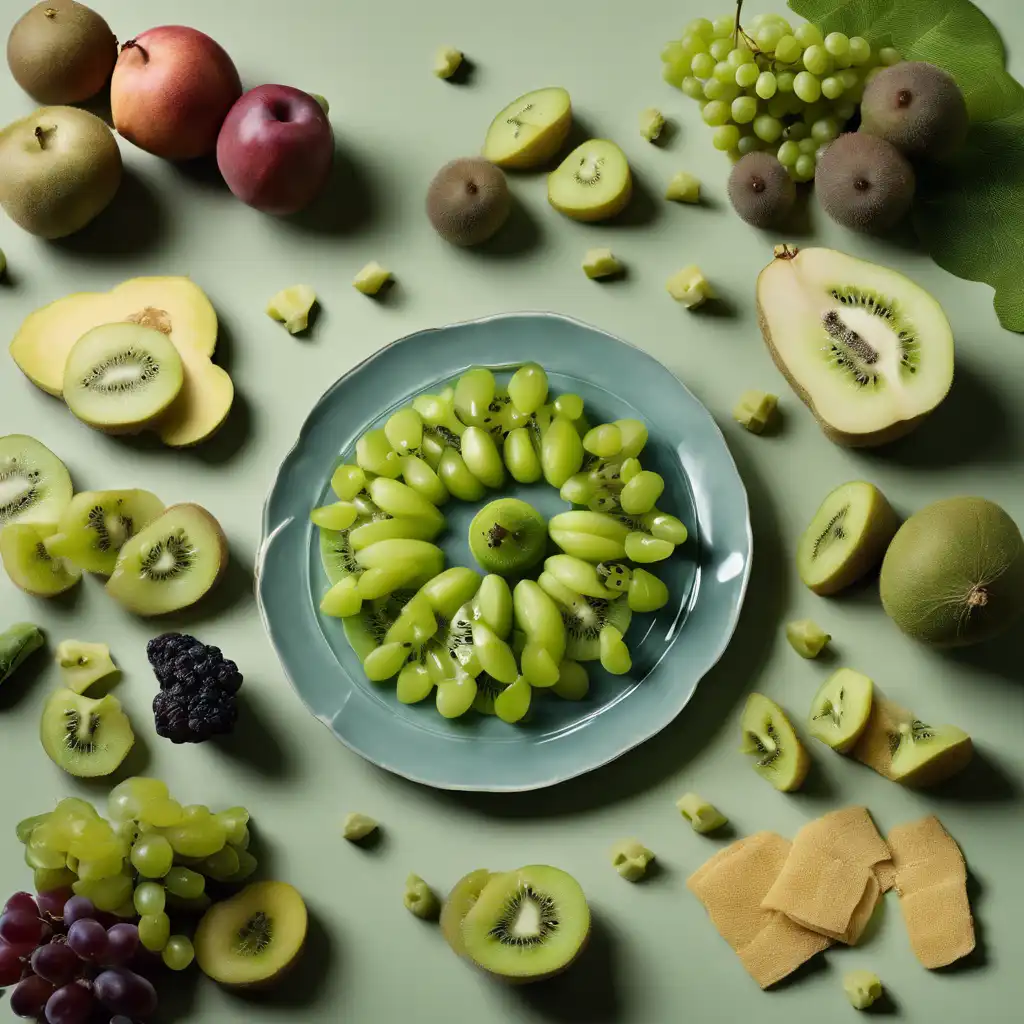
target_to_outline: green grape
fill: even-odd
[[[215,853],[226,844],[226,830],[223,824],[206,810],[204,814],[199,814],[187,819],[182,825],[166,830],[164,834],[176,854],[184,857],[205,858]],[[396,542],[400,543],[416,543],[414,542]]]
[[[460,454],[452,448],[445,448],[437,468],[438,475],[452,496],[459,500],[472,502],[479,501],[487,491],[484,485],[470,472]]]
[[[372,430],[358,439],[356,446],[356,455],[358,463],[364,470],[378,475],[394,478],[400,474],[399,455],[392,447],[382,429]]]
[[[715,149],[722,151],[728,151],[734,148],[738,143],[740,139],[740,129],[734,125],[723,125],[716,128],[712,134],[712,144]]]
[[[809,181],[814,177],[816,165],[815,157],[810,154],[802,154],[797,160],[793,168],[794,177],[799,181]]]
[[[729,83],[735,84],[735,69],[726,61],[719,61],[713,70],[712,77],[724,84]]]
[[[110,855],[92,860],[78,860],[74,869],[80,878],[86,881],[96,881],[112,877],[121,873],[124,863],[124,858],[120,851]],[[36,867],[59,867],[61,864],[37,864]],[[69,861],[73,864],[75,859],[69,857]]]
[[[548,380],[546,372],[538,363],[526,363],[518,368],[510,380],[507,390],[513,406],[520,412],[527,415],[532,414],[544,404],[548,395]]]
[[[474,601],[478,619],[488,626],[498,638],[506,639],[511,632],[513,621],[513,605],[511,591],[507,582],[500,575],[490,574],[482,580]]]
[[[599,638],[600,661],[603,668],[610,673],[620,675],[627,673],[632,666],[631,657],[627,646],[623,641],[622,633],[615,626],[607,625],[602,628]]]
[[[514,682],[518,675],[518,671],[514,655],[510,647],[502,640],[485,623],[477,622],[472,625],[473,644],[482,670],[499,682],[507,684]]]
[[[818,141],[813,138],[808,137],[798,142],[798,144],[801,154],[812,155],[816,153],[819,144]]]
[[[851,67],[852,63],[849,52],[841,56],[835,57],[833,59],[834,64],[837,69],[847,69]]]
[[[770,71],[763,71],[759,73],[754,85],[755,91],[758,97],[765,100],[771,100],[776,94],[778,86],[777,79],[774,73]]]
[[[783,133],[784,139],[798,142],[808,137],[810,132],[809,126],[803,122],[796,122],[786,126]]]
[[[403,667],[398,676],[396,694],[399,701],[404,704],[418,703],[427,697],[433,689],[434,684],[425,665],[415,662],[409,662]]]
[[[585,455],[581,439],[572,421],[564,415],[557,415],[542,436],[540,458],[545,480],[553,487],[559,488],[572,476],[580,471]]]
[[[819,29],[812,23],[807,22],[799,24],[793,33],[800,44],[804,47],[823,44],[824,39]]]
[[[821,82],[815,75],[808,71],[798,73],[794,82],[794,92],[804,103],[814,103],[821,97]]]
[[[506,467],[514,479],[521,483],[535,483],[543,476],[541,463],[528,431],[524,428],[515,428],[506,437],[503,449],[503,454]]]
[[[638,531],[634,531],[628,534],[625,540],[626,556],[635,562],[644,564],[662,560],[669,557],[676,547],[671,542],[657,538]]]
[[[714,58],[708,53],[698,53],[693,58],[691,62],[690,69],[693,75],[701,79],[705,79],[710,77],[714,70],[716,62]]]
[[[866,63],[870,60],[872,51],[868,40],[860,36],[854,36],[849,38],[849,56],[853,65],[861,65]]]
[[[742,42],[730,51],[727,58],[727,63],[735,70],[744,65],[749,63],[753,64],[755,60],[753,53],[746,44]]]
[[[792,93],[794,88],[795,74],[791,72],[780,72],[776,74],[777,87],[778,93]]]
[[[166,894],[163,886],[150,882],[144,882],[137,886],[134,893],[134,906],[140,916],[160,914],[164,911],[166,902]]]
[[[170,922],[166,913],[162,913],[142,916],[138,924],[139,937],[143,946],[152,952],[158,953],[162,951],[166,945],[170,935]]]
[[[311,522],[321,528],[336,531],[343,531],[348,529],[355,521],[359,514],[355,505],[350,502],[340,501],[314,509],[310,515]]]
[[[882,47],[878,53],[878,58],[882,66],[891,66],[901,61],[902,57],[899,51],[892,47]]]
[[[701,17],[693,20],[687,24],[684,30],[684,35],[694,35],[709,41],[714,37],[714,27],[712,22],[706,18]]]
[[[239,869],[240,863],[238,853],[232,846],[228,845],[210,857],[205,859],[200,866],[203,874],[217,881],[225,881],[234,876]]]
[[[748,124],[753,120],[757,113],[757,101],[754,97],[746,96],[740,96],[731,103],[731,115],[733,120],[738,124]]]
[[[167,891],[173,895],[188,899],[192,899],[202,895],[205,890],[205,880],[202,874],[182,866],[176,866],[171,868],[164,879],[164,885]]]
[[[779,161],[784,167],[790,167],[794,165],[801,154],[797,142],[793,141],[784,141],[776,154]]]
[[[410,644],[419,647],[437,633],[438,625],[432,605],[425,595],[417,593],[406,603],[398,617],[388,630],[384,639],[386,644],[395,643]]]
[[[158,834],[147,834],[140,837],[133,846],[130,857],[131,862],[136,871],[145,878],[162,878],[173,864],[174,851],[166,838]]]
[[[811,127],[811,134],[814,140],[819,143],[826,143],[836,138],[839,133],[839,125],[835,118],[822,118],[814,122]]]
[[[768,103],[766,107],[767,114],[772,117],[778,119],[787,115],[789,111],[789,104],[790,96],[777,93]]]
[[[654,508],[643,517],[642,521],[646,530],[659,539],[667,540],[678,546],[686,541],[688,537],[688,531],[685,525],[676,517]]]
[[[675,63],[679,61],[683,58],[684,48],[679,40],[672,40],[663,47],[660,53],[661,60],[666,63]]]
[[[445,718],[452,719],[460,717],[469,711],[476,697],[478,690],[476,680],[463,670],[456,678],[444,680],[438,684],[435,701],[438,712]]]
[[[841,32],[831,32],[825,37],[823,45],[830,55],[837,57],[841,57],[847,54],[850,49],[850,40],[848,36]]]
[[[733,35],[735,28],[735,18],[731,15],[724,15],[714,19],[712,26],[712,36],[715,38],[728,38]]]
[[[115,876],[95,881],[77,880],[71,885],[73,892],[77,895],[83,896],[91,900],[98,910],[112,912],[120,907],[132,896],[133,886],[132,879],[129,874],[120,874]]]
[[[108,813],[111,819],[117,821],[137,818],[142,803],[147,800],[168,798],[169,794],[168,788],[162,781],[140,777],[128,778],[112,789],[108,797]]]
[[[396,518],[425,519],[440,528],[444,522],[443,517],[436,507],[418,492],[404,483],[385,477],[378,477],[369,482],[368,486],[371,499],[381,510]],[[472,430],[487,435],[478,428],[469,428],[467,434]]]
[[[592,499],[595,493],[595,486],[588,473],[582,472],[569,478],[560,490],[560,496],[563,501],[578,505],[585,505]]]
[[[728,37],[720,37],[711,42],[709,48],[710,55],[717,61],[726,61],[733,48],[732,39]]]
[[[695,53],[705,51],[708,45],[708,40],[697,33],[684,33],[680,41],[680,44],[684,59],[691,59]]]
[[[485,486],[496,488],[503,485],[505,478],[504,465],[494,440],[488,432],[477,426],[470,426],[462,437],[462,458],[468,470]]]
[[[726,103],[731,103],[739,94],[739,88],[732,82],[728,83],[724,83],[714,77],[705,82],[702,88],[704,96],[710,100],[720,100]]]
[[[730,117],[730,106],[722,100],[708,102],[702,109],[702,117],[705,123],[712,127],[724,126],[728,121]]]
[[[619,500],[623,511],[630,515],[643,515],[652,509],[663,492],[665,484],[663,479],[659,474],[649,471],[641,471],[626,484],[619,496]]]
[[[76,875],[67,868],[59,868],[55,869],[33,869],[33,885],[36,892],[49,892],[57,889],[70,887],[77,879]]]
[[[775,51],[780,40],[786,36],[786,33],[782,26],[777,23],[766,23],[756,31],[755,38],[759,48],[765,51]]]
[[[552,688],[552,692],[563,699],[575,701],[582,700],[587,694],[589,690],[589,680],[587,672],[584,666],[577,662],[569,660],[563,660],[559,666],[559,678]]]
[[[622,435],[620,430],[614,423],[605,423],[592,428],[583,438],[583,447],[587,452],[600,458],[612,458],[620,453],[622,446]]]
[[[632,572],[627,593],[627,603],[631,610],[642,613],[655,611],[667,604],[669,597],[668,587],[657,577],[643,569],[637,568]]]
[[[396,675],[407,661],[411,653],[411,644],[407,642],[389,642],[374,648],[366,657],[363,663],[363,668],[368,679],[375,682],[381,682],[389,679]]]
[[[349,575],[335,584],[326,592],[319,605],[320,611],[325,615],[336,618],[348,618],[359,614],[362,608],[363,600],[358,590],[358,577],[354,575]]]
[[[436,507],[448,501],[449,495],[447,490],[434,470],[423,459],[412,455],[401,458],[401,471],[405,483],[429,502]]]
[[[641,421],[633,419],[621,419],[614,422],[620,430],[622,438],[622,449],[620,454],[624,460],[636,459],[644,449],[649,436],[647,428]]]
[[[689,76],[685,76],[682,80],[679,86],[685,95],[692,99],[698,100],[704,98],[703,85],[701,81],[695,77]]]
[[[488,368],[475,367],[462,374],[455,385],[454,406],[457,414],[467,425],[478,424],[483,420],[494,397],[496,389],[496,383],[492,372]]]
[[[181,971],[187,969],[194,960],[195,954],[193,945],[189,938],[183,935],[175,935],[169,937],[162,951],[162,958],[165,965],[172,971]]]
[[[757,138],[769,143],[775,142],[781,137],[784,127],[782,122],[775,117],[768,114],[762,114],[755,118],[753,124],[753,130]]]
[[[455,566],[434,577],[420,589],[420,593],[429,601],[435,612],[450,621],[462,605],[473,598],[482,584],[480,575],[473,570],[462,566]]]
[[[364,488],[366,481],[365,473],[359,465],[342,464],[334,472],[331,479],[331,488],[341,500],[350,501]]]
[[[856,105],[851,101],[845,100],[841,103],[836,105],[834,113],[836,118],[841,125],[849,121],[854,115],[856,111]]]
[[[803,46],[797,38],[791,34],[787,34],[780,37],[775,46],[775,59],[783,63],[795,63],[800,60],[803,50]]]
[[[682,83],[686,76],[687,66],[687,62],[682,62],[675,64],[667,64],[663,66],[662,73],[662,79],[669,84],[677,88],[682,88]]]
[[[735,70],[735,81],[737,85],[743,88],[748,88],[754,85],[758,80],[761,74],[759,67],[753,63],[743,63]]]
[[[406,407],[395,412],[387,421],[383,429],[388,440],[392,447],[401,454],[406,454],[419,448],[422,441],[423,429],[423,422],[419,413],[411,407]]]
[[[524,677],[520,676],[495,699],[494,710],[498,718],[509,724],[513,724],[522,720],[528,712],[531,704],[533,688]]]
[[[844,90],[854,90],[860,83],[860,75],[851,69],[843,69],[836,76],[842,84]]]
[[[584,414],[584,401],[580,396],[572,393],[566,393],[557,397],[553,403],[553,408],[556,415],[564,417],[573,422],[578,421]]]
[[[837,99],[844,91],[844,86],[842,80],[836,76],[828,76],[821,81],[821,94],[831,100]]]
[[[813,45],[806,48],[803,54],[803,64],[807,71],[814,75],[824,75],[831,69],[831,61],[829,55],[823,45]]]
[[[66,866],[69,855],[56,850],[31,842],[26,846],[25,861],[28,866],[34,869],[54,870]]]
[[[736,147],[736,151],[740,157],[761,149],[760,141],[755,135],[744,135],[739,140]]]

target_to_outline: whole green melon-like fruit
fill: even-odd
[[[897,532],[885,556],[881,572],[881,599],[886,612],[905,633],[923,642],[945,647],[964,646],[988,640],[1007,629],[1024,611],[1024,541],[1016,524],[1001,507],[982,498],[961,497],[935,502],[910,517]]]

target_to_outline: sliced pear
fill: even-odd
[[[567,91],[559,87],[550,87],[533,91],[519,97],[501,111],[493,120],[488,130],[482,152],[483,157],[501,168],[528,169],[544,164],[554,156],[567,137],[572,121],[571,99]]]
[[[813,699],[808,725],[811,734],[838,752],[846,753],[855,745],[864,731],[870,718],[873,698],[873,681],[865,675],[843,667],[831,675],[821,686]]]
[[[579,145],[548,177],[548,196],[550,204],[557,210],[572,219],[590,222],[608,219],[622,211],[632,196],[632,176],[626,156],[616,144],[608,140],[594,139]]]
[[[756,692],[749,695],[742,717],[743,752],[754,756],[754,770],[780,791],[789,792],[798,789],[803,782],[810,768],[810,760],[793,727],[782,708],[765,696]]]

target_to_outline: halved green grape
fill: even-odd
[[[460,717],[469,711],[478,692],[478,688],[475,678],[464,672],[460,672],[455,678],[444,680],[438,684],[435,701],[438,712],[445,718],[452,719]]]
[[[534,446],[528,430],[524,428],[514,428],[506,437],[503,448],[503,454],[505,465],[514,479],[521,483],[534,483],[541,479],[543,473],[540,459]]]
[[[713,127],[717,127],[726,125],[731,115],[730,105],[722,100],[710,100],[702,109],[702,118],[706,124]]]
[[[538,363],[528,363],[521,366],[513,375],[509,382],[507,390],[515,409],[524,414],[532,414],[546,402],[548,394],[548,380],[546,372]]]
[[[412,651],[412,645],[407,642],[393,642],[383,644],[369,653],[363,663],[363,668],[368,679],[375,682],[380,682],[391,678],[399,672],[408,659]]]
[[[600,458],[612,458],[618,455],[622,447],[622,434],[620,428],[613,423],[605,423],[592,428],[583,438],[583,448],[588,452]]]
[[[580,472],[569,478],[562,486],[559,493],[563,501],[579,505],[587,504],[594,494],[596,489],[589,473],[585,472]]]
[[[493,439],[488,432],[477,426],[469,426],[462,437],[461,453],[463,460],[470,473],[486,486],[494,488],[501,487],[505,479],[504,467],[501,456]]]
[[[147,882],[137,886],[134,893],[134,906],[140,916],[162,913],[165,909],[166,899],[166,893],[163,886],[155,883]]]
[[[420,589],[419,593],[427,599],[437,614],[450,621],[454,618],[458,610],[477,594],[482,584],[482,578],[479,573],[467,567],[455,566],[436,575]]]
[[[358,464],[364,471],[391,478],[397,477],[400,473],[400,456],[391,445],[383,429],[374,429],[360,437],[356,445],[356,455]]]
[[[311,520],[316,526],[335,531],[343,531],[348,529],[358,517],[358,511],[355,505],[346,501],[340,501],[314,509],[309,516]]]
[[[559,678],[551,689],[554,694],[565,700],[577,701],[583,699],[589,691],[589,679],[588,674],[584,666],[578,662],[567,659],[562,661],[559,667]]]
[[[641,532],[636,531],[630,533],[625,540],[625,547],[626,555],[634,562],[645,564],[663,560],[671,556],[675,547],[671,542],[650,536]]]
[[[173,865],[174,851],[168,841],[163,835],[151,833],[141,835],[132,848],[130,858],[132,865],[141,876],[148,878],[162,878]]]
[[[419,493],[428,501],[437,506],[443,505],[450,497],[448,491],[432,467],[420,457],[409,455],[401,458],[401,474],[406,484]]]
[[[652,509],[664,490],[665,484],[663,478],[658,474],[650,471],[642,470],[628,481],[619,496],[619,502],[623,510],[632,516],[647,513]]]
[[[734,125],[728,124],[717,127],[712,134],[712,144],[714,148],[720,151],[726,152],[735,148],[740,140],[740,129]]]
[[[642,522],[645,529],[658,539],[668,541],[677,546],[684,543],[688,537],[688,531],[685,525],[676,517],[655,508],[642,517]]]
[[[632,666],[631,656],[622,634],[617,628],[611,625],[605,625],[602,629],[599,637],[600,651],[600,661],[605,670],[613,674],[619,675],[627,673]]]
[[[162,913],[142,916],[138,924],[139,938],[143,946],[150,951],[156,953],[162,952],[166,945],[170,936],[170,921],[166,913]]]
[[[421,415],[412,407],[405,407],[397,411],[388,419],[383,428],[387,439],[395,451],[402,455],[407,455],[418,450],[422,442],[424,425]]]
[[[405,704],[417,703],[425,699],[433,691],[434,683],[427,668],[424,664],[417,661],[407,663],[401,670],[398,676],[396,694],[399,701]]]
[[[432,540],[440,532],[444,524],[443,517],[440,522],[435,518],[419,517],[415,518],[403,517],[393,517],[366,521],[353,527],[348,534],[348,545],[353,552],[358,552],[380,541],[400,539],[421,540],[425,541]]]
[[[445,448],[437,468],[438,475],[452,496],[459,500],[472,502],[479,501],[486,492],[485,486],[471,473],[459,452],[452,448]]]
[[[474,604],[475,612],[480,621],[487,625],[500,639],[506,639],[511,632],[513,621],[513,605],[512,594],[508,583],[501,575],[490,574],[483,578],[475,597]]]
[[[456,384],[454,395],[454,408],[459,417],[467,424],[479,424],[483,419],[495,395],[496,385],[493,374],[488,368],[474,367],[461,375]]]
[[[405,484],[393,479],[379,477],[371,480],[367,488],[374,503],[385,512],[394,517],[422,518],[440,526],[444,525],[444,518],[437,508],[417,491]]]
[[[196,957],[193,945],[189,938],[183,935],[174,935],[169,937],[162,951],[162,958],[165,965],[172,971],[181,971],[187,969]]]
[[[518,676],[504,691],[495,698],[494,705],[494,711],[498,718],[507,723],[511,724],[521,721],[528,713],[531,703],[533,690],[529,682],[523,676]]]
[[[559,414],[555,416],[542,436],[540,458],[545,480],[553,487],[560,488],[570,477],[579,472],[585,455],[581,439],[572,419],[566,415]]]
[[[604,599],[608,599],[609,591],[595,564],[564,554],[551,556],[544,562],[544,569],[560,582],[578,593]]]
[[[664,606],[669,601],[669,590],[662,580],[642,568],[635,568],[632,572],[627,593],[627,602],[631,610],[640,613],[653,612]]]
[[[648,429],[641,421],[633,419],[621,419],[614,422],[619,429],[622,437],[622,447],[620,455],[623,460],[635,458],[641,454],[648,440]]]
[[[342,501],[350,501],[365,487],[366,479],[364,470],[359,465],[341,464],[334,472],[331,479],[331,488]]]

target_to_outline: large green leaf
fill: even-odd
[[[824,30],[863,35],[877,45],[894,45],[907,59],[928,61],[946,69],[955,77],[966,97],[973,127],[962,153],[940,167],[921,167],[914,212],[915,229],[937,263],[961,278],[986,282],[996,289],[995,308],[1003,327],[1024,333],[1024,172],[1024,88],[1005,71],[1005,51],[999,33],[985,15],[967,0],[789,0],[790,8]]]

